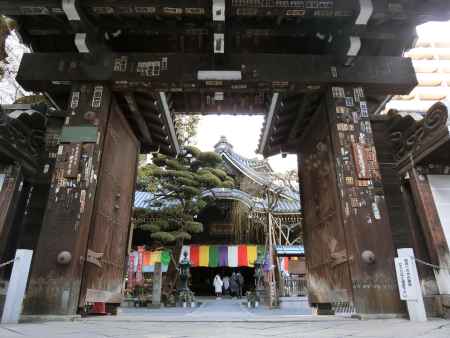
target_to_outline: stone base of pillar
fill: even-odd
[[[450,319],[450,295],[439,295],[435,297],[435,301],[434,304],[436,305],[436,309],[438,313],[438,316],[446,319]]]
[[[332,307],[332,304],[330,303],[318,303],[320,304],[316,304],[317,308],[317,310],[316,314],[319,315],[334,315],[335,313]]]

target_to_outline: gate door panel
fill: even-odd
[[[96,195],[96,201],[92,228],[89,236],[88,249],[86,256],[87,263],[84,270],[83,283],[80,300],[80,307],[89,302],[121,303],[122,290],[126,255],[133,199],[139,144],[115,102],[112,106],[112,111],[105,138],[105,142],[102,155],[102,162],[98,178],[99,184]]]

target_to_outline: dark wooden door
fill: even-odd
[[[314,126],[321,125],[310,129],[301,142],[299,157],[299,169],[302,192],[302,208],[304,212],[305,251],[307,262],[309,290],[309,298],[311,303],[324,303],[345,302],[352,303],[352,286],[346,247],[347,247],[340,204],[341,197],[338,193],[335,167],[336,159],[332,146],[328,118],[324,108],[323,111],[316,113],[315,120],[310,123]]]
[[[0,263],[10,259],[14,257],[14,249],[12,253],[8,249],[11,245],[12,240],[11,235],[16,230],[14,222],[15,216],[24,204],[28,191],[27,189],[23,189],[23,178],[20,166],[16,165],[4,164],[0,162]],[[0,276],[5,273],[9,269],[3,269],[3,271],[0,270]]]
[[[86,256],[87,263],[84,270],[80,301],[80,307],[89,302],[121,303],[121,298],[129,233],[139,145],[127,122],[118,108],[117,104],[113,102],[111,115],[105,137],[97,188],[93,222],[89,236],[88,249]]]

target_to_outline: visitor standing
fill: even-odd
[[[223,282],[219,274],[217,274],[214,279],[213,283],[217,299],[220,299],[222,292]]]
[[[229,293],[230,281],[229,277],[228,276],[224,276],[223,281],[222,279],[223,283],[223,294],[226,295]]]
[[[235,272],[233,272],[231,277],[230,280],[230,292],[232,297],[236,297],[238,294],[239,286],[238,282],[238,278]]]
[[[244,285],[245,281],[244,278],[240,272],[239,272],[235,275],[237,276],[238,286],[238,290],[239,298],[242,298]]]

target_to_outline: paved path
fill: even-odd
[[[315,321],[303,321],[297,318],[297,321],[285,322],[237,322],[231,323],[209,322],[151,322],[112,320],[85,320],[73,322],[53,322],[37,324],[28,324],[0,326],[0,338],[22,338],[26,337],[49,338],[158,338],[204,337],[213,338],[219,337],[228,338],[258,337],[297,338],[309,337],[313,338],[326,337],[341,338],[345,337],[364,338],[411,338],[415,337],[432,338],[450,338],[450,321],[435,320],[424,323],[412,323],[406,320],[387,320],[353,321],[348,320],[332,321],[325,320]]]
[[[220,322],[227,321],[231,322],[242,321],[281,321],[297,320],[301,315],[303,320],[319,320],[325,318],[312,316],[310,308],[306,309],[292,310],[280,310],[282,309],[271,310],[265,307],[260,307],[256,309],[248,309],[244,299],[217,299],[209,297],[210,298],[199,298],[200,306],[196,308],[169,308],[154,310],[156,309],[138,308],[123,308],[118,317],[95,318],[91,318],[87,320],[131,320],[135,321],[158,322],[174,322],[199,321]],[[340,320],[340,317],[328,317],[328,320]]]
[[[189,314],[188,313],[188,317],[195,319],[201,319],[210,318],[216,320],[232,320],[241,319],[245,318],[250,319],[253,315],[242,305],[243,299],[203,299],[202,305],[195,311]]]
[[[79,320],[72,322],[53,322],[0,326],[0,338],[24,338],[28,337],[45,338],[159,338],[206,337],[210,338],[223,337],[239,338],[244,337],[273,337],[282,338],[327,337],[341,338],[345,337],[368,338],[411,338],[415,337],[432,338],[450,338],[450,321],[438,320],[431,320],[425,323],[415,323],[400,319],[390,320],[371,320],[363,321],[335,316],[326,316],[296,315],[291,312],[287,315],[283,312],[271,311],[262,309],[252,310],[247,309],[240,300],[223,300],[203,299],[203,304],[195,309],[172,308],[157,310],[142,308],[125,309],[117,316],[98,317]]]

